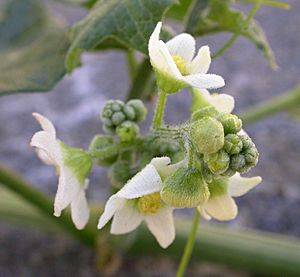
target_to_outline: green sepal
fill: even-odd
[[[228,185],[229,183],[227,178],[221,178],[219,179],[214,179],[209,185],[210,196],[211,198],[224,195],[227,194],[228,190]]]
[[[63,159],[64,165],[72,171],[81,185],[84,185],[86,179],[90,173],[93,165],[91,156],[83,150],[79,148],[72,148],[68,146],[61,142],[60,144],[63,156]]]
[[[93,139],[89,147],[89,151],[90,155],[94,158],[98,166],[109,166],[111,165],[117,160],[119,152],[119,148],[117,144],[115,142],[112,137],[103,135],[96,135]]]
[[[239,171],[243,168],[246,164],[245,158],[243,154],[235,154],[237,155],[232,155],[230,158],[230,167],[232,170]]]
[[[243,148],[243,143],[239,136],[235,134],[229,134],[225,136],[224,147],[225,151],[229,154],[232,155],[240,153]]]
[[[221,174],[225,172],[228,169],[230,161],[230,158],[226,151],[225,151],[222,149],[217,152],[212,154],[206,155],[204,156],[205,162],[206,162],[208,167],[211,171],[212,173],[217,174]]]
[[[112,165],[109,169],[108,173],[108,177],[110,181],[112,186],[118,189],[120,189],[125,185],[127,181],[133,177],[134,173],[131,172],[130,164],[128,162],[124,161],[118,161]]]
[[[230,114],[221,114],[218,118],[218,119],[222,124],[224,128],[224,131],[225,135],[230,134],[230,133],[235,134],[239,132],[241,130],[242,126],[242,122],[236,115]]]
[[[189,208],[196,207],[208,200],[209,194],[208,186],[205,181],[201,173],[198,169],[192,168],[179,168],[171,175],[166,178],[164,182],[164,185],[161,191],[161,197],[164,202],[173,207],[178,208]]]
[[[204,154],[210,154],[216,152],[222,148],[224,144],[224,130],[222,124],[217,120],[211,117],[205,117],[200,120],[191,123],[190,128],[190,138],[197,151]]]
[[[169,75],[158,70],[154,68],[156,75],[157,81],[157,85],[160,90],[168,94],[172,94],[176,93],[184,88],[188,86],[185,82],[178,80]]]
[[[197,110],[192,113],[191,121],[196,121],[201,119],[205,117],[214,117],[214,118],[218,116],[219,112],[212,106],[207,106],[203,108]]]

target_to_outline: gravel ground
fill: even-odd
[[[17,171],[42,190],[53,195],[56,189],[56,178],[51,167],[43,166],[28,145],[29,139],[38,127],[30,115],[34,111],[41,112],[49,117],[56,125],[59,137],[68,144],[86,148],[93,136],[102,131],[97,115],[107,99],[114,98],[124,98],[128,82],[124,55],[119,52],[104,52],[106,53],[84,55],[82,67],[63,79],[50,94],[21,94],[0,98],[0,138],[0,162]],[[255,141],[261,155],[260,162],[250,175],[261,175],[264,181],[260,186],[250,193],[238,200],[240,211],[238,218],[230,223],[233,228],[246,227],[277,232],[277,233],[300,236],[300,191],[299,187],[300,143],[300,123],[291,120],[287,115],[281,114],[246,128]],[[300,24],[300,2],[296,0],[288,0],[293,8],[290,12],[266,7],[256,16],[264,28],[280,65],[280,71],[276,72],[272,71],[263,57],[250,42],[241,37],[227,53],[213,63],[211,71],[224,76],[227,86],[221,91],[236,96],[236,113],[240,112],[244,109],[292,88],[299,82],[300,66],[299,52],[300,46],[299,28]],[[49,237],[36,232],[21,230],[5,224],[0,224],[0,276],[98,276],[93,266],[94,260],[92,253],[73,241],[68,241],[55,237]],[[159,274],[152,271],[152,261],[141,258],[136,262],[127,259],[118,276],[142,276],[173,276],[176,265],[168,260],[154,262],[160,270]],[[185,120],[188,116],[189,100],[182,101],[183,93],[171,97],[168,103],[166,120],[171,123]],[[97,170],[92,175],[92,181],[88,195],[91,200],[106,200],[107,179],[104,170]],[[199,271],[204,276],[247,276],[240,273],[228,271],[228,275],[224,275],[225,270],[205,265],[191,267],[190,276],[198,276]],[[215,36],[199,40],[199,45],[209,43],[213,53],[222,45],[228,35]],[[73,12],[58,8],[56,12],[62,12],[74,21]],[[79,17],[83,15],[79,11],[74,10]],[[148,108],[153,109],[153,102]]]

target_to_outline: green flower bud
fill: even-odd
[[[206,107],[199,109],[192,113],[192,116],[191,121],[195,121],[199,120],[204,117],[215,117],[219,114],[217,110],[212,106],[206,106]]]
[[[248,173],[251,169],[252,167],[247,165],[247,163],[245,166],[240,169],[239,170],[240,173],[244,174]]]
[[[235,134],[229,134],[225,136],[224,147],[225,151],[230,155],[237,154],[241,151],[243,147],[243,143],[239,136]]]
[[[119,125],[126,120],[126,118],[123,112],[115,112],[112,116],[111,120],[113,124],[117,126]]]
[[[116,127],[112,126],[103,125],[102,127],[103,131],[109,134],[113,134],[115,132],[115,128]]]
[[[200,171],[194,168],[180,168],[171,175],[166,178],[164,185],[161,191],[161,197],[164,202],[173,207],[178,208],[189,208],[196,207],[202,203],[208,200],[209,196],[209,192],[208,187]]]
[[[122,111],[124,106],[124,102],[123,102],[119,100],[113,100],[113,103],[111,104],[111,108],[113,112],[117,112]]]
[[[125,114],[127,119],[133,121],[134,121],[135,117],[136,117],[136,113],[133,107],[127,104],[124,107],[123,112],[124,110],[124,114]]]
[[[215,153],[223,147],[224,143],[224,131],[221,123],[215,119],[210,117],[205,117],[200,120],[196,121],[191,124],[190,136],[192,142],[196,148],[200,153],[207,154]]]
[[[221,174],[221,176],[225,177],[229,177],[228,178],[233,176],[233,175],[237,172],[229,167],[225,172]]]
[[[202,171],[202,174],[204,179],[206,183],[211,183],[213,180],[213,175],[209,168],[206,166],[205,165]]]
[[[105,126],[109,127],[113,127],[114,125],[110,119],[108,118],[103,118],[102,121]]]
[[[124,121],[123,123],[116,128],[116,133],[122,142],[128,142],[126,143],[132,142],[135,140],[139,133],[139,128],[137,124],[131,121]]]
[[[242,126],[242,122],[236,115],[228,114],[221,114],[218,118],[218,119],[222,124],[223,125],[225,134],[233,133],[237,133],[241,130]]]
[[[259,154],[255,146],[251,148],[248,148],[244,153],[244,155],[247,166],[252,166],[250,167],[256,166],[257,162],[258,162],[258,158]]]
[[[108,175],[108,177],[113,187],[117,188],[119,189],[123,187],[130,178],[132,178],[133,174],[131,172],[129,163],[124,161],[119,161],[115,163],[109,168]]]
[[[93,139],[89,147],[89,151],[90,155],[94,158],[97,164],[101,166],[109,166],[115,162],[118,156],[118,148],[112,137],[108,136],[100,135],[96,135]]]
[[[205,156],[205,160],[207,163],[208,168],[215,174],[219,174],[223,173],[228,169],[230,161],[230,158],[228,154],[223,150],[219,150],[218,152],[212,154],[206,155]]]
[[[133,99],[129,101],[125,104],[133,108],[135,112],[135,117],[134,121],[138,123],[144,121],[144,120],[146,117],[147,113],[147,109],[141,100],[137,99]]]
[[[223,195],[227,194],[228,188],[228,179],[226,178],[221,178],[219,179],[214,179],[214,181],[210,184],[209,185],[209,189],[211,197],[214,197]]]
[[[243,144],[243,150],[246,150],[253,147],[254,145],[254,144],[249,136],[245,134],[246,135],[239,135],[240,138]]]
[[[230,158],[230,167],[232,170],[239,171],[246,165],[246,163],[244,155],[240,154],[235,154],[237,155],[232,155]]]

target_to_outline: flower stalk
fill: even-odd
[[[165,92],[161,91],[159,93],[157,102],[154,116],[153,118],[152,127],[154,130],[159,129],[162,125],[163,124],[164,112],[167,99],[167,95]]]

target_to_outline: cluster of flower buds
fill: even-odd
[[[206,107],[195,112],[192,118],[192,122],[190,131],[190,135],[192,143],[199,154],[203,155],[204,165],[204,173],[205,179],[208,183],[214,178],[219,177],[231,177],[237,172],[242,173],[246,173],[257,164],[259,155],[254,143],[253,143],[251,139],[242,129],[242,122],[236,115],[223,113],[218,113],[212,106]]]
[[[111,100],[107,101],[103,109],[100,117],[103,124],[103,128],[106,133],[112,134],[116,133],[119,138],[122,142],[132,142],[139,134],[139,128],[138,123],[143,122],[147,114],[147,110],[145,106],[142,101],[137,99],[133,99],[125,103],[119,100]]]

